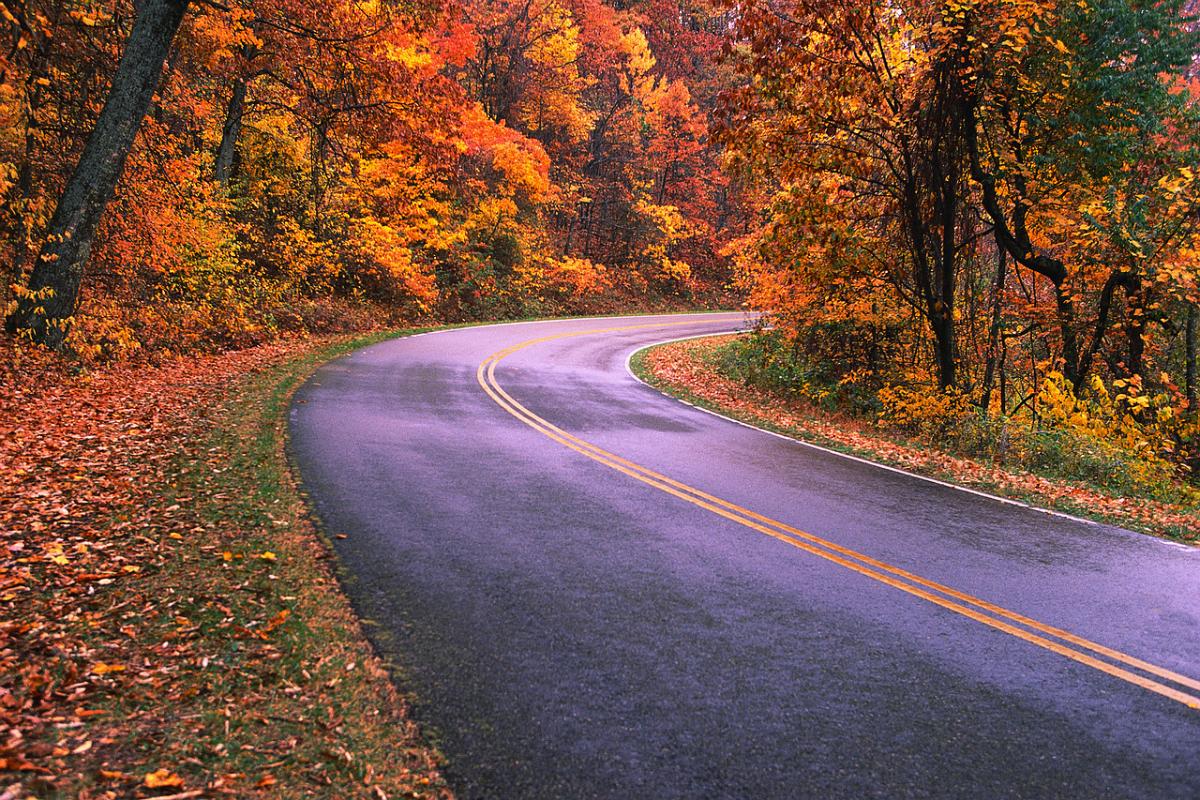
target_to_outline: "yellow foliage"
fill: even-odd
[[[651,269],[651,275],[665,282],[685,282],[691,277],[691,269],[688,264],[671,256],[672,247],[692,235],[692,228],[679,209],[673,205],[659,205],[643,199],[635,205],[635,209],[642,217],[649,229],[645,237],[646,243],[642,250],[642,259]]]
[[[412,250],[407,246],[406,234],[371,218],[364,218],[354,227],[355,243],[362,253],[370,257],[370,266],[380,273],[377,277],[383,278],[412,298],[421,310],[428,310],[437,299],[437,292],[432,271],[414,262]]]
[[[878,394],[880,423],[916,434],[941,446],[990,453],[1000,458],[1109,485],[1138,486],[1153,492],[1176,473],[1177,466],[1171,462],[1177,440],[1187,441],[1197,435],[1196,422],[1185,420],[1174,408],[1166,393],[1144,394],[1139,380],[1118,380],[1108,384],[1096,376],[1079,395],[1061,373],[1052,372],[1043,379],[1035,398],[1011,419],[986,415],[961,392],[940,392],[928,386],[886,385]]]
[[[1140,377],[1112,381],[1113,393],[1097,375],[1092,378],[1087,395],[1081,398],[1076,395],[1070,384],[1060,373],[1052,372],[1044,378],[1038,393],[1036,408],[1040,424],[1046,427],[1086,436],[1108,444],[1144,462],[1148,468],[1166,468],[1165,458],[1174,452],[1176,438],[1180,431],[1181,422],[1168,395],[1162,392],[1152,395],[1144,393]]]
[[[582,104],[582,92],[594,83],[594,79],[580,74],[578,66],[581,51],[580,30],[570,10],[564,6],[552,2],[543,9],[537,20],[537,35],[525,55],[538,69],[537,91],[531,93],[523,104],[519,115],[531,131],[557,128],[563,130],[572,141],[583,141],[590,131],[594,115],[588,112]]]
[[[522,266],[518,271],[514,287],[519,292],[525,295],[548,299],[555,296],[579,300],[610,287],[604,266],[582,258],[565,256],[549,258]]]
[[[522,192],[533,202],[540,202],[550,190],[549,172],[549,159],[540,145],[530,140],[520,141],[513,140],[496,144],[492,151],[492,162],[494,167],[504,174],[509,184],[514,188]]]
[[[625,89],[626,93],[643,102],[655,87],[655,80],[651,73],[655,66],[656,62],[644,33],[640,28],[635,27],[621,37],[621,46],[627,56],[627,64],[624,71]]]
[[[878,393],[878,399],[881,405],[879,419],[882,424],[920,434],[935,434],[961,422],[975,413],[968,396],[964,393],[952,390],[939,391],[932,387],[915,387],[887,384]]]

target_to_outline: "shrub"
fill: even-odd
[[[1173,501],[1192,499],[1200,501],[1200,490],[1181,489],[1177,478],[1190,471],[1189,460],[1200,464],[1200,421],[1195,414],[1187,415],[1167,391],[1147,392],[1139,378],[1113,380],[1108,384],[1095,376],[1080,393],[1059,372],[1046,375],[1031,402],[1009,416],[993,414],[977,405],[969,394],[960,390],[941,391],[918,374],[884,376],[875,366],[873,351],[865,345],[877,331],[864,331],[854,322],[816,324],[797,333],[781,328],[763,328],[718,349],[716,368],[727,377],[825,409],[846,411],[873,419],[880,427],[898,431],[946,451],[1027,469],[1058,478],[1083,481],[1121,493],[1138,493]]]
[[[1059,372],[1046,375],[1030,409],[1023,409],[1016,418],[989,415],[961,391],[942,391],[918,384],[886,385],[879,391],[879,425],[903,431],[946,450],[972,456],[979,456],[1067,479],[1080,480],[1123,493],[1132,492],[1165,497],[1179,494],[1173,479],[1182,468],[1171,460],[1182,434],[1177,414],[1165,393],[1152,396],[1142,393],[1140,380],[1114,380],[1114,395],[1099,377],[1093,379],[1086,392],[1079,395]]]
[[[853,359],[828,359],[812,355],[817,337],[787,333],[779,329],[762,329],[747,337],[739,338],[722,348],[718,357],[718,370],[727,377],[830,410],[839,409],[858,414],[874,413],[878,404],[876,393],[878,387],[875,371]],[[827,330],[821,336],[842,336],[847,332]]]

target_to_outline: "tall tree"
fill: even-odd
[[[160,81],[165,59],[189,5],[189,0],[144,0],[139,9],[100,116],[90,135],[79,162],[67,182],[49,226],[25,291],[19,296],[17,307],[6,322],[9,331],[27,330],[34,341],[55,348],[62,346],[79,297],[84,272],[98,223],[114,191],[141,124]]]
[[[784,9],[773,3],[742,3],[736,31],[741,47],[731,53],[750,81],[726,93],[724,140],[740,165],[775,192],[775,218],[764,234],[797,245],[786,257],[776,253],[764,270],[804,269],[810,279],[842,283],[851,280],[890,283],[897,299],[923,318],[931,335],[939,386],[954,387],[957,379],[956,305],[957,277],[973,226],[963,208],[966,191],[961,87],[956,73],[961,67],[961,38],[943,26],[937,4],[856,0],[834,4],[812,0],[794,0]]]
[[[1120,370],[1132,375],[1143,373],[1143,346],[1153,271],[1172,248],[1193,229],[1198,186],[1193,178],[1200,152],[1200,125],[1195,108],[1168,78],[1182,73],[1196,53],[1197,37],[1188,31],[1181,1],[1095,0],[1076,2],[986,0],[963,4],[948,23],[972,39],[970,68],[962,73],[971,118],[967,127],[970,170],[998,241],[1020,267],[1047,281],[1052,286],[1061,370],[1077,389],[1083,385],[1113,325],[1119,291],[1123,293],[1126,339]]]

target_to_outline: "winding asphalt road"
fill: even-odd
[[[553,321],[450,330],[374,345],[325,366],[295,395],[291,448],[319,516],[335,540],[349,593],[381,648],[400,664],[416,713],[448,757],[447,776],[461,798],[1200,798],[1200,552],[1116,529],[1028,509],[826,452],[701,412],[638,383],[625,369],[630,352],[652,342],[739,327],[740,314]]]

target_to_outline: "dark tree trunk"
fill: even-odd
[[[1146,320],[1145,309],[1148,303],[1147,293],[1139,277],[1133,276],[1127,286],[1127,316],[1125,328],[1127,345],[1127,359],[1126,366],[1130,376],[1144,377],[1145,365],[1145,336]]]
[[[312,134],[312,152],[310,176],[310,188],[312,197],[313,215],[313,226],[315,237],[319,240],[324,238],[323,222],[324,200],[324,194],[325,156],[328,145],[328,121],[323,120],[316,125]]]
[[[46,233],[45,239],[29,280],[28,291],[7,321],[8,331],[28,330],[33,340],[55,349],[63,345],[69,321],[76,309],[84,271],[98,223],[122,173],[126,159],[161,78],[164,62],[190,0],[143,0],[103,108],[76,167],[66,185]]]
[[[227,110],[220,143],[217,151],[214,169],[214,179],[223,188],[227,187],[232,177],[237,143],[241,131],[247,93],[248,83],[245,78],[238,78],[234,84]]]
[[[997,242],[1004,248],[1016,263],[1049,279],[1054,288],[1058,325],[1061,339],[1064,376],[1078,389],[1086,378],[1088,365],[1081,362],[1079,344],[1075,329],[1075,310],[1071,289],[1067,286],[1069,274],[1063,262],[1047,254],[1037,252],[1027,229],[1026,220],[1029,208],[1020,198],[1024,193],[1024,182],[1019,176],[1013,179],[1017,197],[1009,211],[1005,210],[995,176],[983,168],[978,137],[977,108],[972,107],[970,120],[966,126],[968,161],[970,174],[979,187],[981,204],[993,223]]]
[[[1006,369],[1007,355],[1007,338],[1002,335],[1000,339],[999,374],[1000,411],[1003,416],[1007,416],[1008,412],[1007,381]]]
[[[568,220],[567,228],[562,251],[562,256],[570,256],[572,241],[576,223],[577,214],[572,214]]]
[[[216,154],[214,169],[214,180],[223,188],[227,188],[235,173],[237,144],[243,125],[249,83],[254,78],[253,63],[259,51],[254,44],[245,44],[241,51],[241,60],[226,111],[221,138]]]
[[[1062,284],[1054,284],[1057,314],[1062,344],[1063,374],[1076,390],[1081,388],[1088,372],[1080,363],[1079,347],[1074,325],[1074,302],[1069,289]]]
[[[951,57],[938,63],[930,102],[919,111],[918,129],[914,138],[902,137],[904,184],[901,197],[914,269],[914,282],[934,337],[939,389],[946,390],[956,388],[958,352],[955,317],[956,289],[962,219],[962,156],[964,144],[965,97],[958,73],[960,65]]]
[[[932,323],[936,341],[936,352],[938,367],[939,388],[944,389],[954,388],[956,380],[956,347],[953,320],[949,314],[944,314]]]
[[[941,180],[941,255],[938,262],[937,286],[941,316],[935,330],[938,342],[939,385],[943,390],[956,387],[957,345],[955,318],[956,291],[958,214],[960,205],[957,155],[951,147],[945,156],[947,173]]]
[[[989,332],[988,348],[981,397],[981,406],[986,412],[990,405],[1000,347],[1003,306],[1003,297],[1006,274],[1006,251],[997,243],[997,262],[992,309],[992,317]]]

